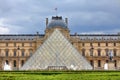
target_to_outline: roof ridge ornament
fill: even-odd
[[[59,27],[66,29],[68,28],[68,24],[66,23],[68,23],[67,19],[68,21],[67,17],[64,21],[62,18],[62,16],[52,16],[52,19],[49,23],[47,18],[46,20],[46,28],[50,28]]]
[[[62,16],[52,16],[52,20],[62,20]]]

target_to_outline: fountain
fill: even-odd
[[[4,66],[4,70],[11,70],[11,66],[10,66],[5,62]]]

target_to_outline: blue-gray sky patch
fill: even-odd
[[[55,14],[54,8],[58,8],[58,14],[59,16],[63,16],[63,18],[66,18],[66,16],[69,20],[69,26],[71,33],[76,33],[74,32],[81,33],[86,33],[84,34],[91,33],[97,33],[101,34],[106,33],[116,33],[120,32],[120,0],[0,0],[0,34],[21,34],[25,33],[32,34],[36,33],[37,31],[42,34],[44,33],[45,27],[45,19],[47,16],[50,20],[51,16],[55,16],[56,12]]]

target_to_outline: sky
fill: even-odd
[[[0,0],[0,34],[36,34],[36,32],[39,32],[40,34],[44,34],[44,31],[46,27],[45,21],[46,23],[46,18],[49,18],[49,22],[50,21],[52,16],[56,16],[56,13],[54,9],[57,8],[57,12],[58,16],[62,16],[64,20],[64,18],[68,18],[68,25],[71,34],[77,33],[82,34],[118,34],[116,33],[120,32],[120,0]]]

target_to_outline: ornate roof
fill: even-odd
[[[91,40],[102,41],[116,41],[120,40],[120,35],[116,34],[101,34],[103,35],[97,34],[91,34],[93,35],[89,34],[90,35],[86,34],[88,35],[82,34],[78,34],[80,35],[71,35],[72,38],[80,38],[78,39],[85,41],[85,40],[89,40],[93,41]]]
[[[44,37],[44,35],[36,34],[10,34],[8,35],[0,35],[0,40],[34,40],[38,35],[40,38]]]
[[[57,17],[52,17],[52,18],[51,22],[47,24],[47,28],[51,28],[58,27],[67,28],[67,25],[64,21],[63,19],[62,21],[62,17],[55,16]]]
[[[79,38],[79,39],[84,41],[85,40],[92,40],[101,41],[106,40],[104,41],[109,40],[107,41],[111,40],[116,41],[120,40],[120,35],[116,34],[103,34],[101,35],[97,34],[99,35],[95,34],[90,35],[92,34],[87,35],[89,34],[85,35],[86,34],[79,34],[75,35],[71,34],[70,36],[73,38]],[[6,34],[2,35],[0,33],[0,40],[33,40],[38,36],[40,37],[38,38],[43,38],[44,36],[44,34],[14,34],[4,35]]]

